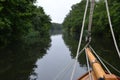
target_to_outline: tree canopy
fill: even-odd
[[[35,0],[1,0],[0,3],[0,42],[1,46],[5,46],[14,41],[19,41],[28,42],[26,43],[30,42],[34,42],[36,39],[34,38],[43,37],[44,35],[46,36],[50,35],[48,33],[50,28],[51,22],[50,22],[51,20],[49,16],[45,14],[45,13],[42,7],[38,7],[33,4],[37,1]],[[33,39],[32,40],[32,41],[29,40]]]
[[[50,31],[51,36],[52,35],[61,34],[62,32],[62,28],[63,28],[62,24],[58,23],[52,23]]]
[[[108,21],[106,9],[104,0],[100,0],[95,2],[95,7],[93,17],[92,30],[92,34],[97,36],[101,36],[110,37],[111,35]],[[63,24],[64,28],[64,30],[68,31],[69,34],[70,32],[70,34],[74,32],[75,35],[78,35],[80,33],[82,22],[84,12],[86,1],[87,0],[82,0],[81,2],[76,4],[72,6],[72,9],[68,14],[64,20]],[[120,22],[120,1],[118,0],[108,0],[109,8],[112,21],[113,27],[117,40],[119,39],[120,41],[120,30],[119,26]],[[85,28],[87,28],[89,18],[89,14],[87,14],[86,22],[85,24]],[[89,13],[89,12],[90,11],[86,12]]]

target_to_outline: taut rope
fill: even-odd
[[[112,26],[110,15],[108,4],[107,0],[105,0],[107,13],[109,22],[109,24],[112,36],[116,50],[119,56],[120,59],[120,52],[118,48],[118,47],[114,33]]]
[[[77,51],[77,55],[76,55],[74,67],[72,72],[70,80],[72,80],[75,72],[77,62],[78,58],[79,54],[78,56],[80,50],[81,44],[83,33],[83,31],[85,23],[86,15],[88,7],[89,0],[87,0],[85,10],[83,19],[81,32],[79,42]]]

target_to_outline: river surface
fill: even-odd
[[[23,43],[14,42],[11,46],[10,44],[7,48],[3,49],[0,50],[0,80],[70,80],[70,77],[72,73],[73,67],[74,66],[70,67],[75,61],[74,57],[76,56],[76,51],[78,43],[78,39],[77,39],[74,37],[69,36],[69,35],[60,34],[58,35],[53,35],[49,38],[51,38],[51,42],[46,42],[48,43],[34,45],[28,46],[21,44]],[[108,62],[117,69],[119,70],[119,72],[114,70],[108,65],[106,65],[110,70],[113,73],[120,76],[120,61],[112,41],[109,39],[99,37],[97,38],[92,38],[92,40],[91,44],[99,56],[100,56]],[[73,80],[76,80],[87,71],[85,55],[84,52],[83,53],[79,58],[77,63],[77,67],[74,75]],[[84,44],[82,44],[81,47],[84,47]],[[64,72],[61,74],[59,73]],[[46,40],[45,38],[44,40]],[[50,45],[51,43],[51,47]],[[66,67],[67,66],[69,67]]]
[[[35,73],[37,73],[37,77],[36,75],[37,80],[70,80],[70,78],[72,71],[73,67],[68,67],[68,71],[66,68],[65,72],[63,72],[60,76],[61,71],[65,69],[66,66],[72,64],[75,60],[71,58],[71,52],[70,52],[68,47],[66,46],[62,37],[62,35],[53,35],[55,36],[51,36],[51,41],[52,39],[51,46],[47,52],[47,53],[42,59],[38,59],[36,63],[37,67],[35,70]],[[77,78],[86,72],[86,67],[81,67],[77,61],[77,68],[75,73],[74,76],[73,80],[77,80]],[[35,76],[31,76],[31,79],[32,80],[32,78],[35,78]]]

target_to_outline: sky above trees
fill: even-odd
[[[71,6],[74,4],[78,3],[82,0],[37,0],[37,1],[36,5],[41,6],[45,9],[44,10],[46,13],[47,14],[51,17],[52,21],[53,22],[62,23],[64,19],[69,12],[70,9],[71,11]]]

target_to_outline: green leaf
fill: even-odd
[[[0,7],[0,12],[3,8],[5,7]]]

